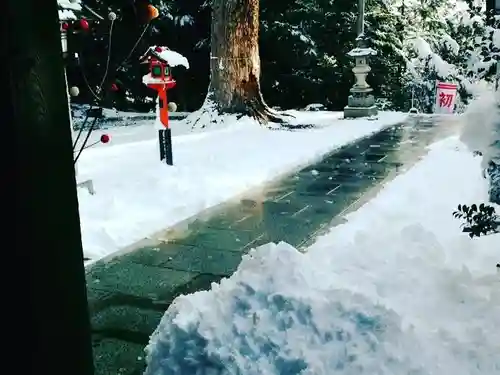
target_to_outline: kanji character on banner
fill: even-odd
[[[436,94],[435,113],[452,114],[454,111],[455,104],[457,92],[457,85],[452,83],[436,82]]]

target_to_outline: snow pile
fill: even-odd
[[[227,128],[233,124],[237,124],[239,119],[241,119],[240,123],[244,121],[248,123],[253,121],[249,116],[243,116],[235,114],[219,114],[216,103],[209,96],[208,94],[201,108],[193,112],[185,119],[184,126],[195,129],[203,129],[218,130]],[[159,117],[157,119],[157,125],[161,123]]]
[[[303,112],[293,111],[296,123],[317,124],[320,128],[300,131],[271,131],[263,128],[254,120],[242,119],[220,129],[212,131],[191,132],[191,127],[184,122],[172,122],[174,167],[170,167],[159,161],[158,135],[153,121],[143,130],[109,128],[106,132],[114,141],[104,147],[97,147],[85,150],[79,160],[78,171],[80,180],[92,179],[97,193],[91,197],[85,190],[79,190],[79,198],[84,250],[87,257],[96,260],[192,216],[205,209],[216,205],[310,163],[341,146],[379,131],[387,126],[404,121],[406,114],[381,112],[378,120],[338,120],[343,114],[332,112]],[[135,133],[142,140],[123,143],[117,139],[132,140]],[[131,133],[115,137],[115,132]]]
[[[411,354],[420,350],[410,330],[402,330],[400,318],[395,313],[359,294],[337,289],[315,273],[315,268],[309,257],[298,252],[292,246],[282,243],[277,246],[272,244],[261,247],[259,251],[248,257],[231,280],[224,280],[221,285],[214,285],[212,292],[200,292],[188,297],[180,297],[164,317],[148,351],[149,365],[145,375],[203,374],[218,375],[240,374],[245,375],[278,374],[282,375],[315,374],[399,374],[410,368],[419,369],[422,358]]]
[[[500,165],[500,101],[499,103],[500,95],[496,92],[492,92],[486,89],[478,98],[471,102],[464,116],[464,125],[462,130],[461,139],[468,146],[471,151],[478,151],[482,153],[482,167],[486,168],[490,160],[494,160]]]
[[[500,234],[472,240],[460,232],[458,221],[451,216],[458,203],[477,202],[486,195],[486,188],[481,177],[480,162],[454,137],[434,146],[429,155],[414,167],[387,186],[369,203],[347,217],[348,221],[317,241],[305,254],[286,244],[267,244],[246,255],[233,277],[212,285],[211,290],[177,298],[166,313],[147,347],[147,375],[206,374],[279,375],[377,375],[411,374],[500,375],[500,343],[495,327],[500,327],[500,279],[493,268],[499,257]]]

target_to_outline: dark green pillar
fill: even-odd
[[[2,226],[16,226],[3,235],[3,274],[8,280],[3,286],[3,309],[10,318],[3,318],[3,346],[11,349],[13,354],[4,356],[3,372],[17,372],[23,374],[46,374],[93,375],[92,351],[77,197],[70,130],[56,0],[5,0],[0,14],[3,68],[1,72],[2,92],[0,120],[4,135],[2,139],[6,165],[2,182],[9,192],[2,195],[5,200],[1,211],[3,215]]]
[[[498,14],[498,10],[500,5],[500,1],[498,0],[486,0],[486,4],[487,20],[489,24],[493,24],[494,20],[494,15]]]

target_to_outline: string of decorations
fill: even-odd
[[[85,73],[82,57],[82,54],[74,53],[74,57],[81,74],[86,87],[93,98],[93,102],[85,112],[85,116],[78,129],[78,133],[73,142],[73,151],[76,155],[74,159],[75,165],[84,150],[99,143],[108,143],[110,139],[109,135],[103,134],[98,141],[88,144],[91,135],[96,126],[100,116],[96,115],[92,116],[92,113],[98,112],[102,112],[104,100],[108,91],[115,92],[119,90],[118,86],[114,82],[109,85],[108,90],[105,90],[105,85],[107,80],[110,75],[111,45],[112,45],[114,25],[118,18],[116,12],[109,12],[107,19],[109,22],[109,27],[105,71],[96,90],[92,89]],[[114,70],[116,72],[123,68],[137,48],[153,20],[159,17],[159,12],[157,8],[142,1],[138,4],[138,0],[134,5],[134,12],[144,20],[146,24],[129,52]],[[78,20],[61,22],[60,26],[62,35],[66,37],[68,33],[89,33],[93,21],[84,17]],[[100,21],[105,21],[105,18],[89,7],[84,4],[84,8],[97,18],[96,24]],[[90,117],[94,118],[88,129],[84,140],[78,150],[78,143],[89,121]],[[73,86],[68,89],[70,96],[75,97],[79,95],[80,90],[77,86]],[[136,9],[137,5],[141,8]]]

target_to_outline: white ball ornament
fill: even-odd
[[[108,19],[111,21],[115,21],[117,18],[117,16],[115,12],[110,12],[108,15]]]
[[[69,90],[70,95],[74,97],[78,96],[79,94],[79,88],[76,86],[72,86]]]
[[[168,111],[171,112],[176,112],[177,110],[177,106],[175,102],[172,102],[168,103]]]

